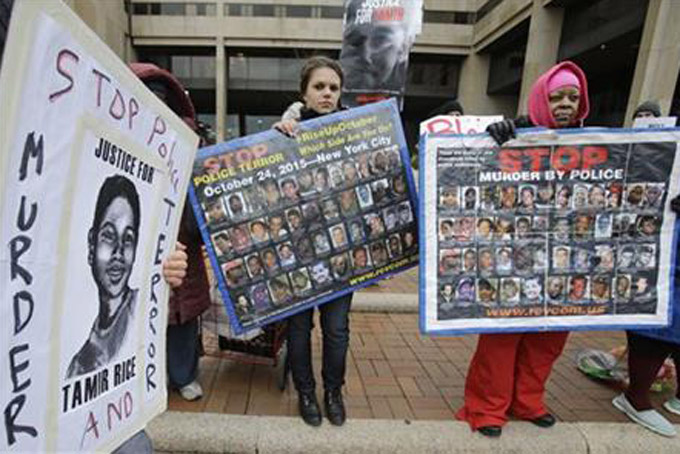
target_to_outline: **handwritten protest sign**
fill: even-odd
[[[633,128],[671,128],[675,127],[677,121],[677,117],[670,116],[668,117],[642,117],[634,119]]]
[[[61,1],[16,2],[0,77],[0,220],[3,247],[0,253],[0,316],[3,357],[0,378],[4,422],[0,452],[111,451],[165,409],[165,334],[168,288],[161,276],[162,261],[174,244],[198,139],[180,119],[173,115]]]
[[[420,135],[431,133],[450,134],[472,134],[483,133],[490,124],[502,121],[504,117],[499,115],[493,116],[458,116],[438,115],[420,123]]]
[[[677,154],[680,131],[662,132],[601,130],[599,131],[536,132],[524,134],[500,149],[488,135],[464,136],[425,136],[421,158],[421,197],[424,253],[421,257],[421,329],[430,333],[492,332],[664,326],[668,321],[672,291],[672,271],[675,261],[674,215],[669,208],[670,201],[680,190],[680,159]]]
[[[191,198],[214,270],[221,270],[217,277],[235,332],[239,333],[285,317],[335,298],[414,265],[417,261],[415,194],[407,151],[395,100],[391,100],[302,122],[296,140],[273,130],[200,150],[195,162]]]

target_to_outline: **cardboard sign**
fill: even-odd
[[[216,276],[236,334],[289,316],[371,284],[377,280],[413,266],[418,262],[415,193],[409,159],[396,103],[392,100],[328,115],[301,123],[295,140],[275,130],[265,132],[200,150],[195,163],[191,192],[192,202],[214,269],[221,271]]]
[[[0,445],[1,452],[112,451],[166,407],[165,334],[169,289],[161,277],[162,261],[174,244],[198,139],[183,122],[155,97],[70,9],[58,1],[15,2],[0,80],[0,222],[3,248],[0,253],[0,317],[3,358],[0,375],[4,421]]]
[[[424,135],[421,159],[421,263],[421,329],[428,333],[458,333],[582,329],[614,329],[665,326],[669,321],[675,254],[674,215],[669,208],[670,201],[680,190],[679,130],[664,132],[612,130],[591,131],[521,133],[518,139],[501,148],[487,135],[445,137],[436,135]]]

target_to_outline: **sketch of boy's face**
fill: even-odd
[[[88,235],[89,251],[89,263],[92,269],[93,276],[100,293],[104,293],[110,298],[118,297],[127,287],[136,255],[136,248],[138,237],[138,232],[135,226],[132,206],[126,198],[120,196],[113,199],[106,209],[98,226],[93,226]]]

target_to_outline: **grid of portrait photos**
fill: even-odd
[[[388,264],[412,256],[411,265],[417,262],[417,238],[415,212],[405,170],[398,147],[394,146],[371,150],[327,163],[311,163],[301,170],[263,180],[203,203],[203,208],[214,252],[225,279],[239,323],[243,329],[259,325],[263,320],[284,312],[294,313],[293,308],[305,306],[322,296],[347,289],[357,277],[371,273]]]
[[[438,320],[493,316],[492,308],[541,308],[545,311],[518,312],[518,316],[540,316],[557,313],[548,309],[558,307],[600,306],[603,314],[655,313],[656,307],[656,287],[660,231],[666,195],[666,183],[613,181],[603,182],[586,182],[570,180],[534,183],[503,183],[466,186],[438,186],[438,310]],[[502,316],[514,316],[505,310]]]

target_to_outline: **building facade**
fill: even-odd
[[[433,109],[448,99],[458,98],[468,114],[501,114],[512,117],[525,111],[525,101],[531,85],[538,75],[559,60],[570,59],[583,67],[589,79],[592,109],[588,125],[619,126],[629,123],[634,107],[648,98],[659,101],[665,114],[680,110],[678,75],[680,68],[680,26],[680,0],[424,0],[424,24],[411,53],[403,117],[410,143],[416,141],[418,124]],[[195,104],[200,119],[212,125],[221,140],[266,130],[297,97],[299,70],[305,58],[321,53],[337,59],[341,47],[343,0],[106,0],[70,0],[66,2],[126,61],[150,61],[173,72],[185,84]]]

